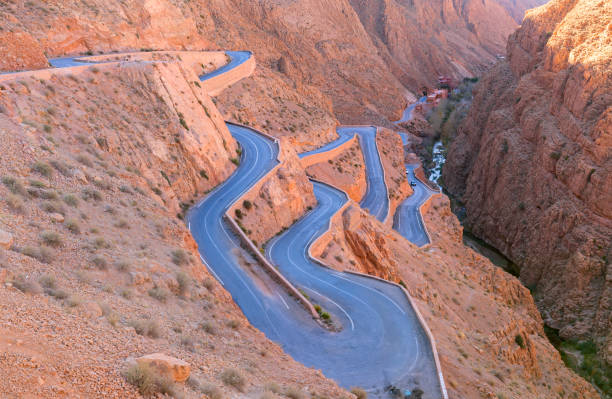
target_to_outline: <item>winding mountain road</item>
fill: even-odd
[[[423,399],[440,398],[445,390],[440,381],[431,345],[411,305],[401,288],[384,281],[331,270],[317,264],[307,255],[310,244],[327,229],[330,218],[349,199],[340,191],[323,183],[313,183],[318,205],[289,229],[268,244],[267,253],[287,279],[308,294],[313,301],[321,305],[342,328],[339,332],[332,332],[324,328],[279,286],[250,268],[249,255],[240,249],[240,243],[223,217],[227,209],[278,163],[279,146],[276,142],[250,128],[228,124],[229,130],[242,147],[241,162],[234,174],[210,193],[187,213],[187,223],[199,247],[201,258],[211,272],[232,296],[250,322],[269,338],[281,344],[286,352],[305,365],[321,369],[325,375],[336,380],[343,387],[361,386],[370,392],[371,397],[390,397],[384,388],[391,384],[403,390],[423,389]],[[386,219],[389,207],[383,169],[376,146],[376,127],[341,127],[337,130],[341,138],[358,133],[366,161],[368,189],[361,204],[380,220]],[[247,52],[231,52],[229,64],[200,79],[205,80],[219,75],[244,62],[251,54]],[[85,64],[70,57],[50,61],[56,67],[79,66]]]
[[[360,202],[360,207],[367,210],[380,221],[385,220],[389,212],[389,202],[386,185],[384,179],[384,172],[377,147],[376,140],[377,128],[373,126],[340,126],[336,130],[339,137],[335,140],[317,149],[299,154],[300,158],[329,151],[341,145],[351,139],[354,135],[358,136],[365,162],[367,187],[366,192]]]
[[[393,228],[397,231],[404,237],[413,243],[418,246],[423,246],[430,243],[422,217],[419,208],[430,198],[432,194],[437,193],[422,182],[416,178],[414,171],[419,165],[405,165],[408,180],[417,184],[413,187],[414,193],[403,201],[398,207],[394,216]]]

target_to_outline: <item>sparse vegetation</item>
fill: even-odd
[[[47,231],[43,231],[40,235],[41,241],[45,244],[51,247],[58,247],[62,245],[63,241],[61,235],[58,233],[53,231],[45,230]]]
[[[54,213],[65,214],[65,211],[61,203],[49,201],[46,201],[41,204],[41,209],[49,213]]]
[[[15,178],[10,176],[6,176],[2,177],[2,183],[8,188],[11,193],[20,195],[24,196],[28,193],[27,192],[25,188],[21,182]]]
[[[155,286],[149,290],[148,289],[148,293],[152,298],[156,299],[161,302],[166,302],[169,296],[168,291],[160,287]]]
[[[77,197],[75,195],[71,194],[68,194],[63,196],[63,201],[68,205],[72,207],[78,207],[79,201]]]
[[[92,265],[96,267],[97,269],[102,270],[106,270],[108,266],[106,259],[100,256],[95,256],[91,261]]]
[[[70,167],[68,164],[62,161],[58,160],[50,160],[49,163],[59,172],[64,176],[68,177],[71,176]]]
[[[81,231],[80,226],[76,220],[72,219],[69,219],[65,221],[65,226],[71,233],[76,234],[80,234]]]
[[[152,368],[145,364],[136,363],[123,372],[123,375],[127,382],[131,384],[137,388],[141,395],[147,397],[151,397],[157,394],[168,395],[172,397],[176,397],[175,385],[171,379],[166,376],[158,375]]]
[[[186,264],[189,262],[189,257],[187,253],[182,249],[177,249],[171,252],[171,258],[173,263],[179,266]]]
[[[134,320],[129,323],[130,326],[134,328],[137,334],[150,337],[155,339],[161,337],[161,329],[159,325],[156,321],[152,320],[144,319],[139,320]]]
[[[353,387],[352,389],[351,387],[351,393],[355,395],[357,398],[358,399],[367,399],[368,395],[366,391],[361,388],[357,387]]]
[[[94,247],[97,249],[106,249],[110,248],[110,243],[107,242],[104,238],[100,237],[96,237],[93,242]]]
[[[19,275],[12,280],[12,285],[16,288],[22,292],[27,294],[36,295],[42,293],[42,289],[37,282],[22,275]]]
[[[34,258],[43,263],[47,263],[47,264],[52,262],[54,258],[54,254],[52,249],[47,247],[42,246],[40,247],[35,247],[27,246],[20,250],[23,255],[28,256]]]
[[[305,394],[300,388],[291,386],[293,387],[289,387],[285,390],[284,395],[290,399],[306,399],[306,395]]]
[[[210,322],[208,321],[201,324],[201,326],[202,330],[211,335],[216,335],[217,331],[216,327]]]
[[[242,392],[246,385],[246,380],[240,371],[236,369],[230,368],[223,371],[221,375],[221,379],[225,385],[235,387],[238,391]]]
[[[178,284],[179,292],[180,296],[185,296],[188,292],[191,286],[192,282],[191,278],[190,278],[185,272],[181,271],[177,273],[176,278]]]
[[[86,187],[86,188],[82,190],[82,193],[81,198],[86,201],[92,200],[96,201],[100,201],[102,200],[102,196],[100,192],[96,190],[89,187]]]
[[[252,203],[248,200],[244,200],[243,203],[243,205],[246,210],[250,210],[252,207]]]
[[[24,210],[24,206],[23,201],[19,196],[11,194],[8,194],[5,199],[5,201],[10,209],[15,212],[22,213]]]
[[[234,329],[234,330],[239,328],[240,324],[241,323],[237,320],[232,319],[227,321],[226,324],[229,328]]]
[[[92,166],[93,168],[93,163],[90,158],[86,155],[82,154],[79,154],[76,158],[77,161],[83,165],[91,168]]]
[[[53,173],[53,169],[48,163],[40,161],[36,161],[32,166],[32,171],[37,173],[45,177],[49,178],[51,177]]]

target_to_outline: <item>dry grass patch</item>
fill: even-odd
[[[225,385],[235,387],[238,391],[243,392],[246,385],[246,379],[239,370],[232,368],[223,370],[221,375],[221,379]]]
[[[143,364],[134,364],[123,372],[123,376],[127,382],[135,386],[142,395],[146,397],[153,397],[159,394],[174,397],[178,396],[174,382],[169,377],[158,375],[150,366]]]
[[[34,295],[41,294],[43,291],[39,284],[31,279],[27,278],[22,275],[20,275],[15,277],[12,281],[12,285],[19,290],[24,293]]]
[[[60,234],[56,232],[48,230],[41,232],[40,237],[41,241],[48,246],[57,248],[63,244],[63,240]]]
[[[137,334],[150,337],[155,339],[161,337],[161,329],[159,325],[155,320],[142,319],[140,320],[133,320],[128,324],[134,328]]]
[[[34,258],[43,263],[47,263],[47,264],[52,262],[54,258],[54,253],[52,249],[44,246],[38,247],[27,246],[20,250],[23,255]]]

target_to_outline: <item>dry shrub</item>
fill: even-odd
[[[141,394],[146,397],[151,397],[156,396],[156,394],[168,395],[175,398],[177,395],[175,384],[169,377],[160,375],[152,368],[145,364],[138,364],[138,363],[131,366],[122,373],[127,382],[135,386]]]
[[[63,241],[63,240],[60,234],[56,232],[48,230],[44,230],[40,235],[41,241],[45,244],[51,247],[58,247],[62,245]]]
[[[225,385],[231,386],[235,388],[241,392],[243,391],[246,385],[246,380],[240,371],[236,369],[231,368],[229,369],[225,369],[221,375],[221,379]]]
[[[161,335],[161,329],[158,323],[153,320],[148,320],[143,319],[139,320],[134,320],[129,323],[135,330],[137,334],[154,338],[159,338]]]
[[[367,399],[368,397],[368,396],[367,392],[363,389],[359,387],[355,387],[351,388],[351,393],[355,395],[357,398],[358,399]]]
[[[24,293],[29,294],[35,295],[43,293],[42,289],[38,283],[22,275],[20,275],[15,277],[12,281],[12,285]]]
[[[43,263],[47,263],[47,264],[52,262],[54,258],[54,253],[52,249],[47,247],[42,246],[40,247],[35,247],[27,246],[20,250],[23,255],[28,256],[34,258]]]

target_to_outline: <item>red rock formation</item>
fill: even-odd
[[[463,199],[467,212],[466,225],[477,235],[495,246],[521,267],[520,274],[523,283],[535,289],[537,303],[547,323],[559,329],[563,337],[594,337],[612,361],[611,309],[612,285],[610,264],[612,227],[612,46],[609,39],[612,8],[609,2],[596,0],[556,0],[528,13],[523,25],[508,41],[508,62],[501,62],[476,85],[472,108],[450,148],[443,178],[448,190]]]
[[[38,42],[27,33],[23,32],[4,32],[0,34],[0,52],[3,56],[0,59],[0,71],[15,71],[27,69],[35,69],[44,68],[48,66],[47,60]]]
[[[447,75],[457,79],[480,74],[494,62],[497,54],[501,54],[507,39],[521,21],[525,10],[544,3],[545,0],[510,1],[506,0],[485,1],[475,0],[459,1],[443,0],[350,0],[366,29],[388,65],[401,82],[415,92],[422,86],[432,86],[437,83],[438,75]]]

